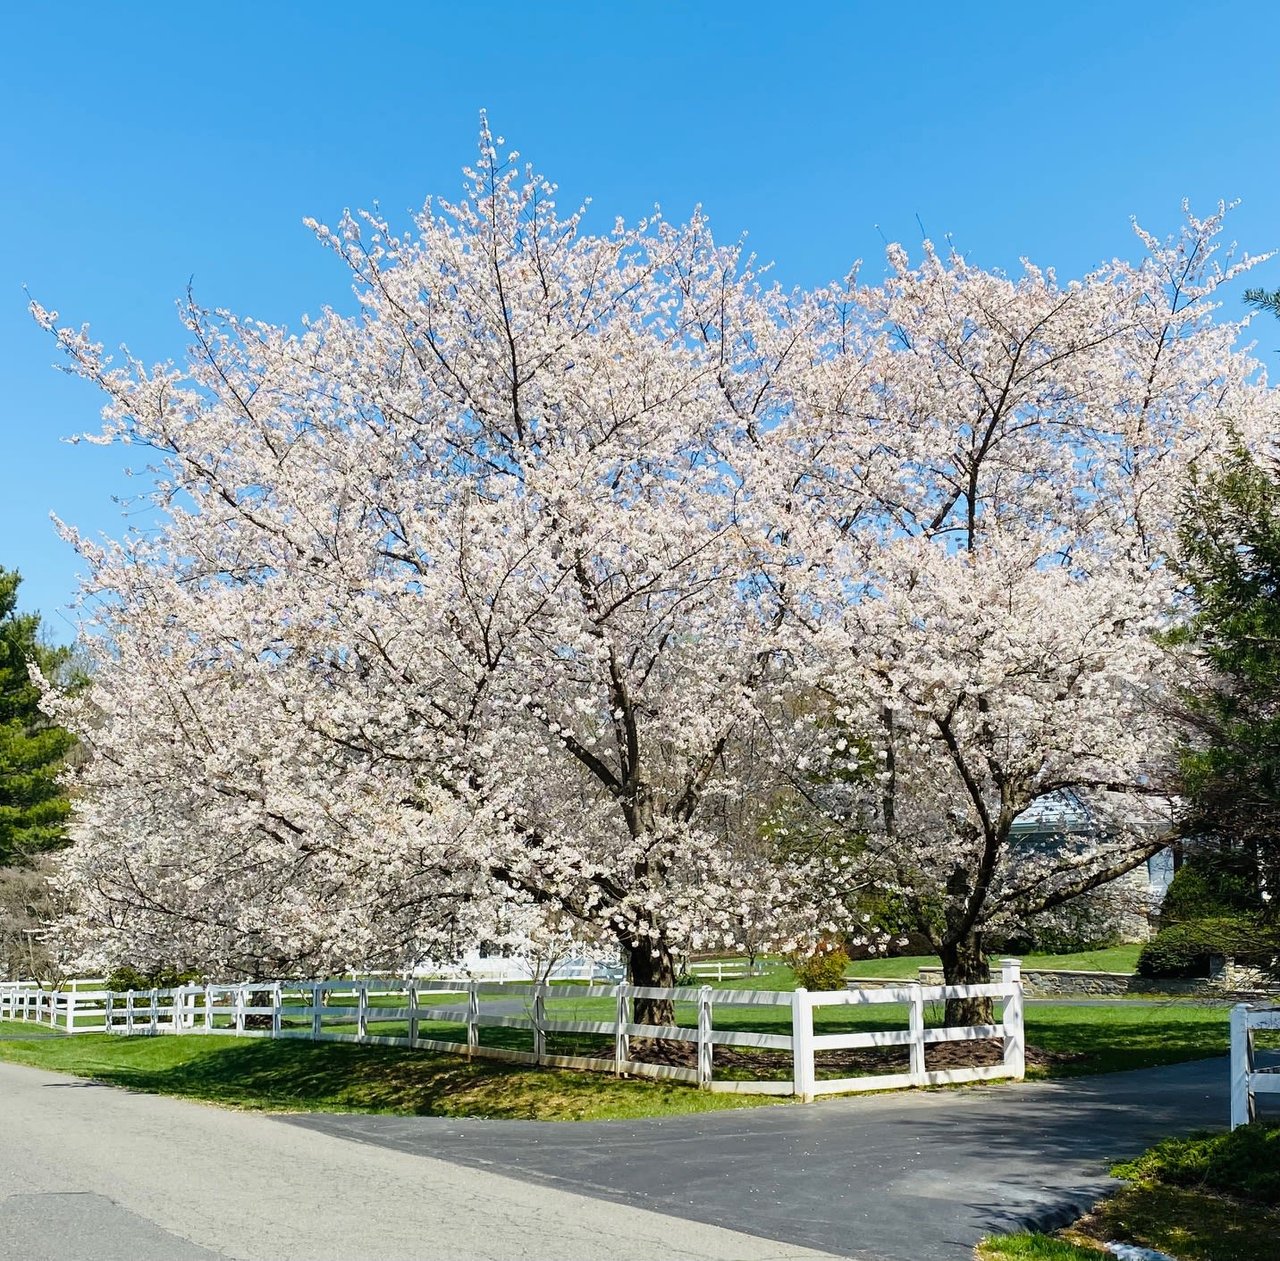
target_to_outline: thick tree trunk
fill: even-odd
[[[273,1025],[272,1017],[268,1014],[252,1014],[245,1017],[245,1028],[256,1030],[270,1030]],[[263,1006],[271,1006],[273,1002],[273,992],[269,990],[250,991],[246,1005],[254,1007]]]
[[[945,983],[949,985],[987,984],[991,979],[988,961],[983,947],[980,933],[970,932],[954,940],[943,940],[940,951]],[[991,998],[959,998],[946,1000],[945,1022],[948,1027],[993,1023],[993,1007]]]
[[[673,987],[675,982],[675,965],[670,950],[662,943],[651,943],[635,947],[625,946],[629,983],[640,986]],[[632,1037],[629,1050],[633,1059],[655,1062],[681,1062],[687,1045],[677,1040]],[[638,1024],[669,1026],[675,1024],[675,1002],[671,999],[636,997],[633,1001],[633,1021]]]

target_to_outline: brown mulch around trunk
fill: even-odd
[[[815,1055],[815,1069],[819,1077],[870,1075],[906,1071],[909,1067],[909,1051],[906,1045],[882,1048],[817,1051]],[[999,1064],[1002,1058],[1002,1042],[996,1039],[934,1044],[926,1047],[926,1071]],[[748,1069],[755,1075],[790,1072],[793,1066],[790,1051],[744,1050],[716,1045],[713,1062],[715,1070]],[[632,1039],[630,1050],[632,1059],[642,1062],[690,1067],[696,1066],[697,1049],[694,1043]],[[1039,1066],[1069,1063],[1083,1058],[1082,1053],[1050,1051],[1029,1045],[1026,1050],[1026,1064]]]

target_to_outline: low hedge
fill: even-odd
[[[1261,925],[1253,917],[1238,915],[1220,915],[1170,924],[1144,945],[1136,966],[1137,974],[1151,978],[1183,978],[1208,977],[1211,956],[1230,956],[1251,961],[1267,961],[1280,946],[1274,931]]]
[[[1163,1141],[1134,1160],[1113,1167],[1113,1174],[1126,1180],[1158,1182],[1193,1189],[1209,1189],[1272,1207],[1280,1206],[1280,1124],[1255,1122],[1225,1134],[1203,1132]]]

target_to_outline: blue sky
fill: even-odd
[[[1280,80],[1280,6],[1273,3],[914,3],[534,3],[344,5],[261,1],[203,6],[144,3],[21,5],[6,12],[0,84],[0,565],[23,571],[23,607],[40,609],[57,639],[68,639],[78,559],[52,532],[51,511],[91,532],[119,533],[128,524],[115,500],[143,489],[122,471],[138,452],[63,444],[62,437],[95,428],[100,402],[93,390],[54,371],[54,346],[28,319],[23,285],[45,305],[149,360],[180,356],[185,342],[173,308],[191,278],[201,302],[281,322],[348,299],[344,273],[300,224],[377,201],[394,217],[434,193],[456,195],[485,108],[498,132],[562,186],[562,203],[591,195],[595,226],[642,215],[656,202],[675,220],[701,202],[722,238],[743,232],[783,283],[808,285],[842,275],[857,257],[879,275],[884,237],[911,243],[948,234],[975,261],[1014,270],[1023,254],[1068,276],[1133,249],[1130,215],[1161,232],[1174,228],[1184,196],[1203,214],[1221,199],[1242,199],[1229,230],[1252,253],[1280,247]],[[1257,325],[1265,358],[1280,344],[1280,328]],[[1254,273],[1254,282],[1280,286],[1279,259]]]

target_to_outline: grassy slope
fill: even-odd
[[[1185,1261],[1263,1261],[1278,1254],[1280,1235],[1280,1126],[1255,1124],[1228,1134],[1202,1134],[1162,1142],[1136,1160],[1115,1166],[1111,1172],[1128,1183],[1074,1226],[1054,1237],[1028,1233],[985,1240],[976,1251],[980,1261],[1018,1258],[1028,1261],[1072,1261],[1098,1258],[1102,1242],[1120,1240],[1152,1248]]]
[[[0,1058],[95,1079],[142,1092],[167,1094],[232,1106],[280,1111],[350,1111],[549,1120],[589,1120],[644,1117],[769,1103],[767,1098],[700,1092],[676,1083],[619,1080],[605,1074],[539,1070],[483,1060],[390,1047],[237,1038],[220,1035],[121,1038],[90,1034],[37,1040],[0,1041]]]

